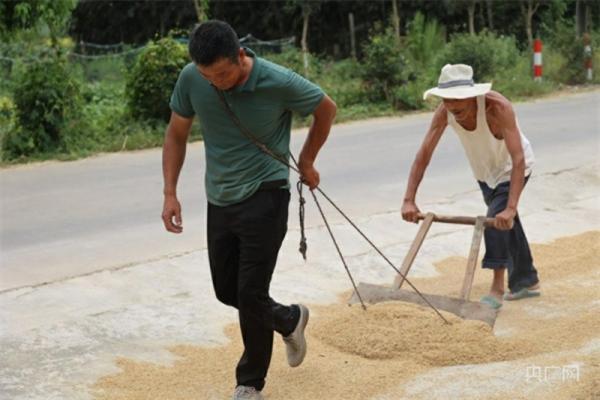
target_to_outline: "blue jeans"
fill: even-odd
[[[486,250],[481,267],[490,269],[507,268],[508,272],[508,287],[512,293],[534,285],[539,282],[537,271],[534,266],[528,242],[519,217],[518,212],[514,220],[514,225],[512,229],[503,231],[492,228],[486,228],[484,232],[484,239]],[[492,218],[505,209],[508,202],[510,182],[501,183],[494,190],[485,183],[478,180],[485,202],[488,207],[487,216]],[[525,185],[529,178],[525,177]]]

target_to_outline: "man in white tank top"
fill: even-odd
[[[402,216],[406,221],[417,222],[419,211],[415,201],[417,190],[434,151],[446,127],[450,125],[458,136],[462,144],[474,175],[482,191],[485,203],[488,207],[487,216],[495,218],[495,228],[486,229],[484,235],[486,251],[481,267],[493,270],[493,281],[488,295],[482,297],[481,301],[494,308],[500,308],[503,300],[514,300],[539,295],[539,280],[531,255],[528,243],[517,212],[518,201],[531,172],[534,161],[534,156],[529,142],[521,132],[511,103],[499,93],[491,90],[491,84],[474,84],[472,67],[463,64],[447,65],[442,68],[438,86],[425,92],[424,98],[433,95],[444,99],[434,113],[431,125],[413,163],[402,207]],[[509,293],[505,294],[504,283],[507,268]]]

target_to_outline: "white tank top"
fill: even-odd
[[[475,178],[479,181],[485,182],[490,188],[494,188],[498,185],[504,182],[510,181],[512,169],[512,161],[504,140],[496,139],[491,132],[487,123],[485,101],[485,95],[477,96],[477,124],[475,130],[469,131],[462,127],[455,119],[452,113],[448,112],[448,123],[454,130],[458,136],[464,148]],[[522,132],[517,120],[517,127],[519,131],[525,159],[525,176],[529,175],[535,160],[531,146],[529,142]]]

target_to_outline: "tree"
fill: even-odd
[[[304,64],[304,69],[305,75],[308,75],[308,56],[309,52],[307,39],[308,33],[309,20],[311,11],[310,4],[305,0],[302,5],[303,26],[302,33],[301,46],[303,54]]]
[[[462,16],[466,8],[467,14],[467,23],[468,31],[471,35],[475,35],[475,11],[477,3],[477,0],[445,0],[444,4],[448,14],[452,14],[456,13]],[[441,19],[441,21],[444,21],[447,26],[448,17],[446,16]]]
[[[490,31],[493,31],[494,29],[493,16],[493,0],[486,0],[486,5],[488,22],[488,26]]]
[[[421,71],[427,69],[436,56],[445,47],[445,34],[444,30],[435,19],[427,21],[422,13],[417,12],[412,21],[410,21],[407,28],[406,43],[406,49],[410,57],[410,61],[415,63],[415,68]]]
[[[580,37],[583,33],[591,31],[593,23],[592,16],[593,7],[595,7],[597,12],[599,4],[598,1],[580,0],[576,0],[575,13],[575,24],[577,36]]]
[[[304,69],[304,73],[307,77],[309,73],[309,54],[308,39],[309,23],[311,14],[319,9],[321,5],[320,2],[312,2],[309,0],[290,0],[288,4],[292,7],[300,7],[302,15],[302,26],[301,47],[303,55]]]
[[[469,33],[472,35],[476,34],[475,33],[475,25],[474,21],[475,9],[477,0],[470,0],[467,5],[468,13],[468,19]]]
[[[142,0],[112,0],[92,1],[80,0],[73,12],[70,33],[73,37],[75,42],[83,41],[104,44],[124,43],[131,44],[142,44],[159,36],[163,37],[172,29],[188,30],[198,22],[198,17],[193,0],[177,2],[175,7],[172,1]],[[206,10],[206,14],[212,14],[212,10]],[[108,25],[112,29],[105,29]],[[211,7],[215,3],[210,3]]]
[[[210,0],[193,0],[196,13],[198,20],[198,22],[202,22],[208,19],[209,1]]]
[[[65,33],[71,16],[71,12],[74,8],[77,0],[16,0],[8,2],[2,2],[0,10],[3,12],[0,15],[0,33],[5,40],[9,35],[22,30],[40,31],[46,27],[53,46],[57,48],[58,37]]]
[[[533,17],[540,5],[540,0],[523,0],[518,4],[520,4],[521,12],[524,19],[525,26],[529,48],[531,48],[533,41],[532,23]]]
[[[405,57],[400,50],[400,46],[396,41],[394,31],[389,27],[382,31],[381,24],[376,24],[370,35],[370,39],[363,46],[364,58],[361,67],[361,74],[370,94],[369,97],[374,101],[378,101],[385,100],[391,104],[395,104],[394,89],[407,81],[408,70]]]
[[[400,40],[400,18],[398,9],[397,0],[392,0],[392,3],[393,13],[392,17],[396,39],[399,44]]]

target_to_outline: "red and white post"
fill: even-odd
[[[591,39],[589,34],[585,33],[583,37],[584,47],[584,61],[586,72],[586,77],[589,82],[593,79],[593,75],[592,68],[593,68],[592,61],[592,56]]]
[[[535,39],[533,45],[534,54],[533,59],[534,81],[542,81],[542,43],[540,39]]]

